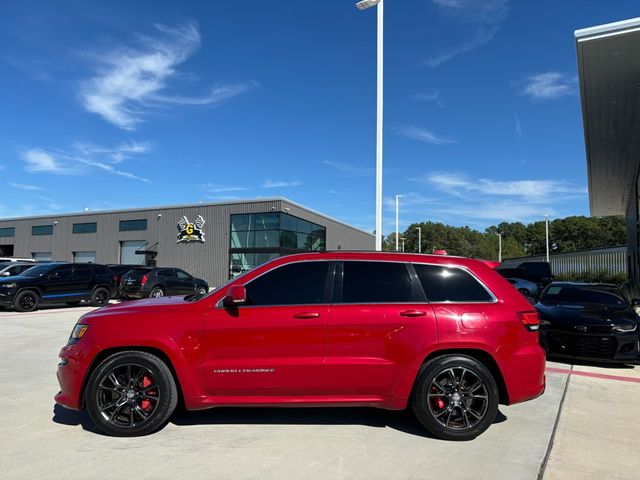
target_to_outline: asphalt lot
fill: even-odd
[[[0,311],[0,377],[4,381],[0,402],[0,478],[16,479],[51,478],[134,478],[138,479],[191,478],[205,474],[210,478],[369,478],[534,479],[538,478],[637,479],[640,471],[638,440],[640,436],[640,367],[609,368],[549,362],[546,393],[536,400],[508,407],[502,406],[495,424],[475,441],[459,443],[430,439],[409,413],[357,408],[333,409],[225,409],[177,413],[165,429],[148,437],[127,439],[107,437],[96,432],[86,414],[68,410],[54,404],[53,395],[59,390],[56,378],[57,355],[79,316],[92,308],[82,307],[49,309],[27,314]]]

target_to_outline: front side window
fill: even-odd
[[[309,305],[325,303],[324,298],[325,287],[329,265],[329,262],[301,262],[282,266],[266,273],[252,281],[246,286],[247,294],[247,305],[262,306],[289,305]]]
[[[356,261],[345,261],[343,269],[342,303],[404,303],[413,301],[412,287],[409,273],[405,264],[400,262],[378,262]]]
[[[189,275],[185,272],[181,270],[176,270],[177,277],[180,279],[191,279],[191,276]]]
[[[489,302],[493,301],[493,297],[482,284],[469,273],[463,269],[432,265],[414,264],[415,270],[419,278],[427,298],[429,302],[455,302],[459,303],[472,302]]]
[[[72,265],[68,264],[69,265],[64,265],[56,268],[50,273],[48,278],[51,280],[60,281],[65,281],[72,280]]]

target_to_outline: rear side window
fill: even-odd
[[[113,272],[110,271],[106,266],[96,265],[92,265],[93,270],[95,275],[100,276],[113,276]]]
[[[431,265],[413,264],[426,295],[429,302],[455,302],[459,303],[472,302],[490,302],[494,300],[491,294],[469,273],[462,269]]]
[[[300,262],[283,266],[270,271],[250,282],[246,287],[248,305],[262,306],[275,305],[307,305],[324,303],[324,296],[326,280],[329,266],[329,262]]]
[[[172,270],[168,269],[158,270],[157,275],[159,277],[172,277],[172,278],[176,277],[175,272]]]
[[[348,261],[343,264],[343,278],[342,303],[404,303],[413,301],[411,279],[405,263],[353,261]]]

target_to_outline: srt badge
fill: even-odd
[[[178,228],[179,232],[177,238],[177,243],[199,242],[204,243],[204,233],[202,229],[205,221],[201,215],[196,216],[195,223],[190,223],[187,217],[183,216],[178,222]]]

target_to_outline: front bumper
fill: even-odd
[[[540,343],[549,356],[606,363],[629,363],[640,364],[640,337],[638,332],[620,333],[576,333],[560,330],[545,328],[540,328]]]
[[[60,392],[54,396],[56,403],[72,409],[78,410],[83,408],[82,401],[82,392],[84,384],[84,380],[92,361],[96,353],[89,342],[85,342],[85,337],[81,341],[73,345],[67,345],[62,348],[59,354],[60,360],[57,371],[57,376],[60,387]]]
[[[10,289],[0,288],[0,307],[10,308],[13,306],[13,302],[15,297],[15,289]]]

